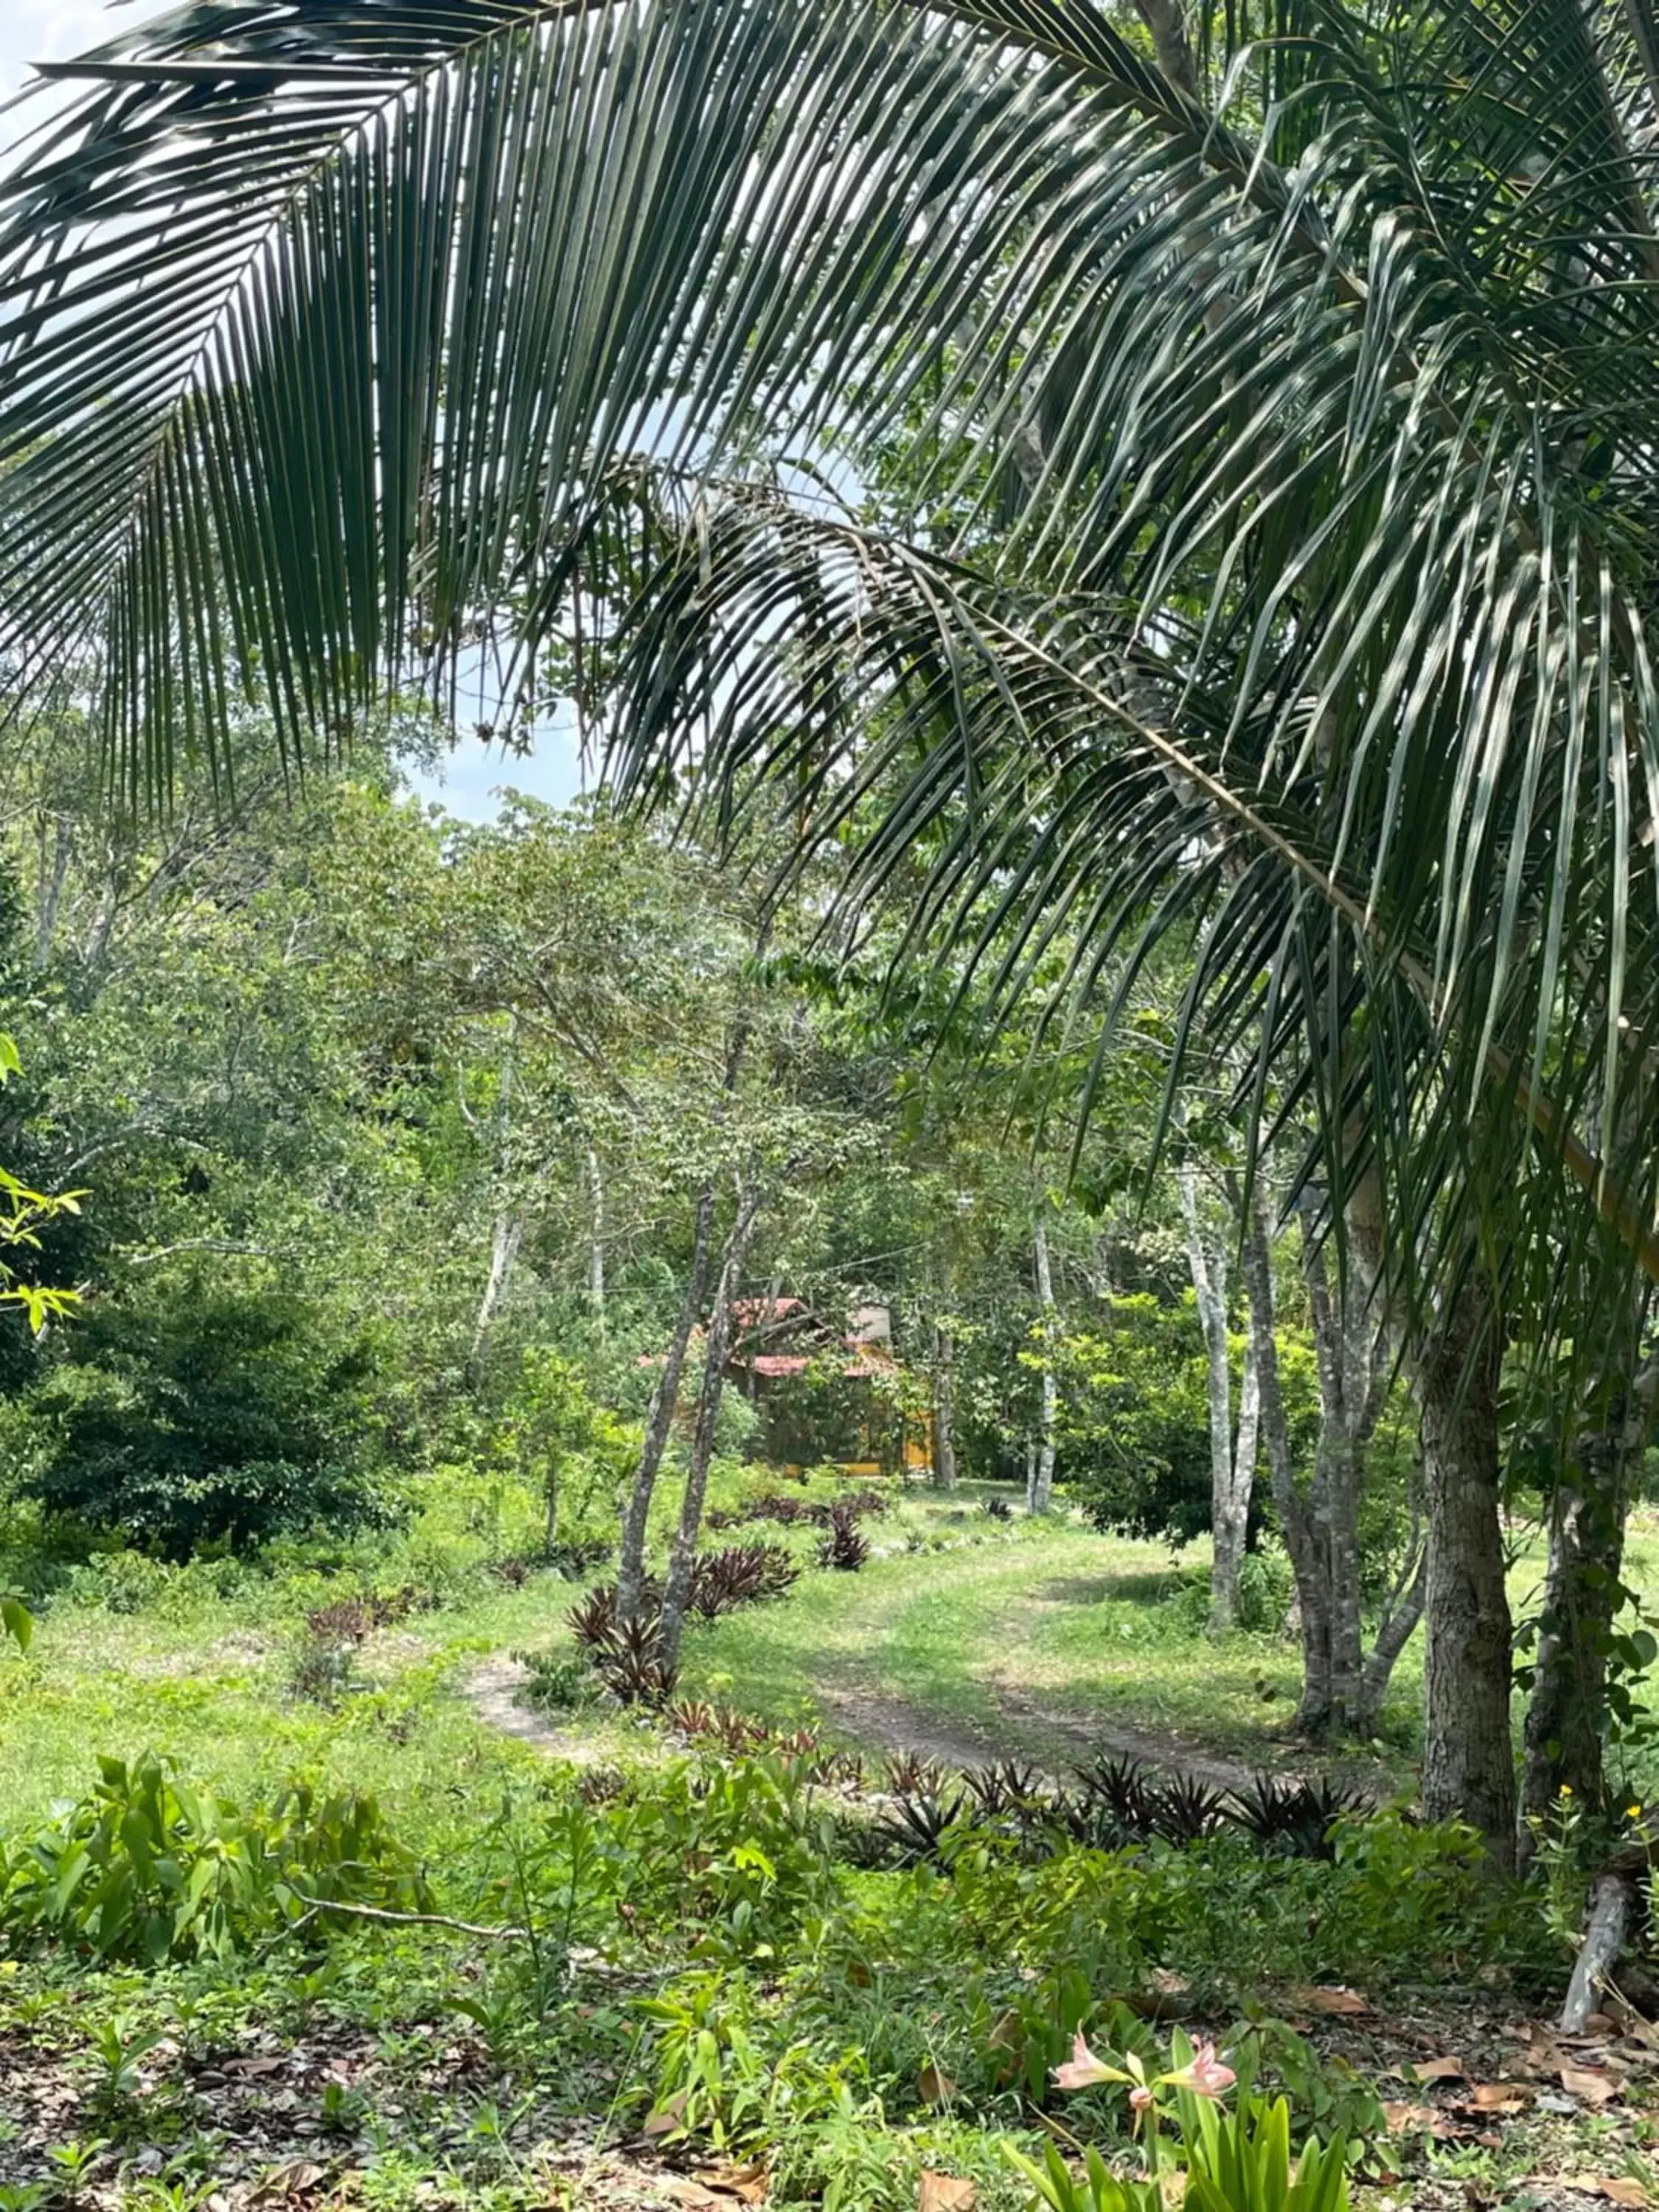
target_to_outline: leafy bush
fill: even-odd
[[[366,1338],[339,1344],[312,1309],[282,1291],[235,1294],[200,1287],[160,1307],[94,1307],[67,1341],[65,1354],[30,1395],[46,1443],[21,1486],[49,1510],[128,1532],[142,1547],[179,1560],[209,1545],[243,1548],[274,1533],[325,1518],[336,1526],[374,1519],[380,1506],[374,1481],[375,1354]]]
[[[64,1589],[71,1601],[119,1615],[155,1614],[164,1618],[185,1619],[204,1610],[218,1607],[240,1596],[249,1584],[249,1572],[240,1562],[227,1558],[208,1558],[179,1565],[128,1548],[97,1553],[69,1570]]]
[[[750,1544],[730,1547],[699,1556],[695,1563],[689,1609],[703,1620],[714,1621],[744,1606],[783,1595],[799,1577],[799,1567],[787,1551],[780,1547]]]
[[[524,1651],[514,1655],[526,1668],[527,1679],[520,1693],[520,1701],[538,1711],[560,1714],[580,1711],[595,1704],[600,1688],[593,1668],[580,1653]]]
[[[321,1797],[307,1782],[291,1783],[270,1803],[245,1808],[197,1793],[152,1754],[131,1763],[102,1757],[99,1785],[57,1823],[0,1850],[0,1924],[16,1933],[49,1936],[105,1958],[147,1962],[234,1953],[255,1936],[308,1913],[307,1899],[421,1903],[425,1887],[413,1859],[386,1829],[373,1798],[353,1792]]]
[[[817,1556],[819,1565],[842,1571],[857,1572],[870,1557],[870,1545],[859,1528],[855,1513],[849,1504],[838,1503],[831,1508],[828,1532],[820,1544]]]

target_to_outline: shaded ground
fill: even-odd
[[[826,1714],[860,1747],[881,1751],[915,1750],[951,1767],[969,1767],[1000,1755],[1014,1755],[1059,1778],[1074,1760],[1099,1753],[1127,1759],[1170,1774],[1194,1778],[1219,1789],[1241,1789],[1251,1780],[1251,1770],[1234,1761],[1207,1756],[1157,1732],[1080,1720],[1076,1717],[1047,1711],[1013,1694],[1005,1695],[996,1724],[989,1729],[941,1725],[933,1715],[898,1700],[853,1689],[824,1692]]]

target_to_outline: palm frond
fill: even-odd
[[[377,689],[415,672],[441,684],[501,634],[508,694],[529,702],[573,587],[640,593],[617,665],[643,787],[689,762],[735,806],[756,769],[836,823],[875,812],[855,879],[873,893],[921,841],[930,857],[915,939],[956,918],[1006,994],[1065,932],[1091,983],[1121,948],[1202,925],[1191,1018],[1296,1052],[1334,1158],[1357,1084],[1409,1083],[1413,1143],[1439,1129],[1449,1172],[1492,1181],[1510,1109],[1632,1250],[1650,1255],[1652,1206],[1643,1157],[1659,848],[1659,722],[1648,641],[1659,566],[1659,319],[1650,11],[1502,0],[1278,0],[1199,42],[1214,113],[1093,5],[963,0],[925,11],[848,0],[801,12],[754,0],[199,0],[56,72],[76,89],[0,193],[0,647],[27,669],[94,646],[128,783],[162,793],[176,746],[214,744],[243,690],[270,702],[289,740],[342,741]],[[796,445],[844,454],[892,529],[856,539],[712,489]],[[882,711],[848,708],[849,668]]]

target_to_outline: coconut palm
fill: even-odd
[[[378,691],[418,679],[443,689],[490,659],[505,711],[533,712],[587,607],[575,678],[609,706],[623,777],[654,792],[685,767],[715,809],[782,785],[802,827],[842,836],[862,896],[925,854],[917,940],[945,929],[1011,994],[1064,941],[1080,1000],[1176,929],[1195,945],[1182,1049],[1255,1043],[1242,1107],[1263,1121],[1269,1092],[1305,1117],[1334,1224],[1370,1221],[1414,1318],[1416,1367],[1443,1473],[1430,1652],[1430,1801],[1505,1825],[1508,1626],[1495,1533],[1495,1301],[1522,1300],[1557,1339],[1658,1266],[1649,1095],[1659,732],[1650,653],[1659,461],[1659,33],[1650,0],[1232,0],[1222,9],[1048,0],[201,0],[62,66],[0,210],[0,637],[25,682],[72,654],[100,657],[111,751],[131,793],[161,798],[179,746],[214,746],[252,697],[297,757],[343,743]]]

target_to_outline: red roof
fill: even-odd
[[[777,1298],[741,1298],[733,1300],[732,1311],[739,1326],[749,1328],[763,1322],[775,1323],[793,1315],[805,1315],[809,1310],[803,1300],[794,1297],[781,1297]]]

